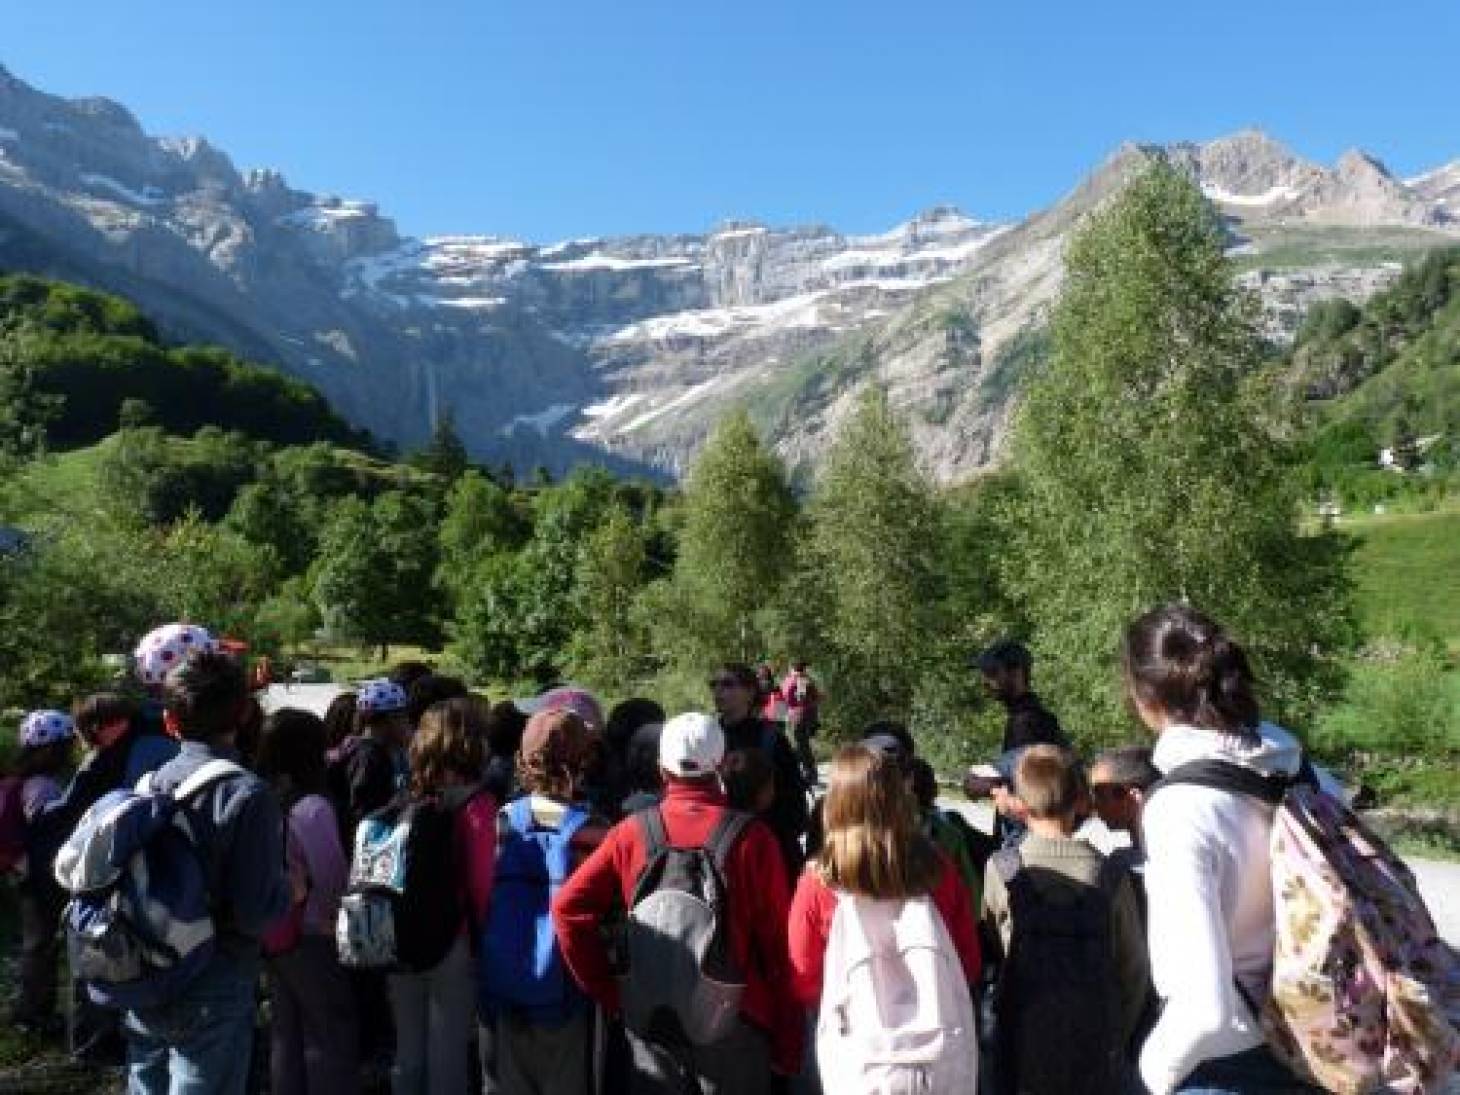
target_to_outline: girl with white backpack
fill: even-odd
[[[820,854],[801,876],[792,904],[788,936],[796,992],[806,1006],[820,1009],[816,1033],[816,1057],[823,1090],[841,1095],[894,1095],[903,1091],[936,1095],[974,1092],[977,1074],[977,1042],[970,988],[979,976],[980,956],[971,900],[952,863],[920,832],[917,805],[903,768],[893,757],[861,744],[840,749],[832,762],[824,808],[825,840]]]

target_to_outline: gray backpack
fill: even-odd
[[[657,806],[634,815],[645,841],[646,862],[636,884],[624,934],[629,968],[621,990],[626,1025],[641,1037],[667,1047],[707,1046],[723,1040],[735,1028],[745,981],[730,952],[725,865],[734,843],[751,819],[748,815],[726,810],[704,847],[674,848],[669,843],[662,815]]]

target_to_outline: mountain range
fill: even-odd
[[[1391,281],[1407,256],[1460,238],[1460,160],[1413,178],[1397,179],[1373,156],[1351,150],[1330,167],[1308,162],[1261,132],[1247,131],[1205,143],[1120,147],[1054,206],[1012,224],[983,221],[950,207],[932,208],[879,235],[848,235],[821,225],[787,228],[728,221],[709,233],[581,239],[543,245],[486,235],[405,237],[374,203],[294,189],[274,170],[241,171],[204,138],[150,137],[126,108],[104,98],[66,99],[39,92],[0,67],[0,267],[80,281],[130,297],[173,338],[213,341],[310,381],[352,422],[407,448],[421,443],[447,408],[476,455],[559,470],[584,460],[677,476],[724,409],[745,404],[793,467],[812,467],[863,384],[880,382],[911,423],[917,451],[939,480],[954,481],[998,460],[1022,369],[1037,355],[1043,319],[1059,288],[1063,242],[1080,219],[1158,151],[1186,167],[1226,218],[1240,278],[1259,291],[1273,337],[1289,338],[1310,303],[1337,295],[1360,301]]]

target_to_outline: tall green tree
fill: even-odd
[[[612,693],[622,693],[643,667],[649,641],[636,606],[645,580],[646,550],[644,534],[625,507],[615,506],[606,521],[588,535],[580,556],[575,582],[582,625],[570,640],[568,662],[572,676],[592,683]]]
[[[479,471],[469,470],[458,478],[447,495],[439,533],[440,563],[436,580],[453,608],[464,597],[478,563],[487,555],[519,548],[530,530],[530,525],[518,511],[511,495]]]
[[[372,508],[358,497],[348,497],[337,503],[321,534],[319,550],[312,573],[312,592],[326,626],[337,635],[381,648],[382,661],[388,658],[388,646],[396,637],[392,614],[396,596],[393,561],[384,549]]]
[[[923,676],[931,670],[941,630],[941,514],[933,486],[917,466],[908,431],[879,389],[871,388],[845,422],[828,453],[807,510],[807,531],[802,548],[802,568],[795,589],[787,592],[814,621],[819,640],[812,657],[826,684],[829,718],[835,727],[849,732],[878,716],[906,717]]]
[[[751,661],[768,646],[761,610],[772,603],[794,563],[792,549],[797,508],[781,461],[764,446],[747,412],[736,411],[722,420],[700,453],[685,483],[678,557],[669,585],[661,591],[657,645],[664,656],[689,672],[700,672],[709,664],[729,657]]]
[[[1182,597],[1225,622],[1249,646],[1280,713],[1300,719],[1339,685],[1335,656],[1351,638],[1352,618],[1342,544],[1329,536],[1307,536],[1299,529],[1292,422],[1263,373],[1264,351],[1255,299],[1235,285],[1219,217],[1189,178],[1162,160],[1143,172],[1076,234],[1066,252],[1066,283],[1052,319],[1052,358],[1033,383],[1018,415],[1013,448],[1020,484],[1007,512],[1009,538],[1002,553],[1003,577],[1033,626],[1037,676],[1065,721],[1085,739],[1119,738],[1126,732],[1114,656],[1122,627],[1134,615],[1160,601]]]
[[[411,458],[411,464],[440,476],[443,483],[450,486],[470,468],[470,455],[457,429],[453,412],[447,407],[441,411],[436,420],[431,438],[427,445]]]

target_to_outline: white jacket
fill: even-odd
[[[1174,785],[1152,796],[1141,819],[1147,854],[1145,881],[1149,907],[1148,936],[1152,982],[1166,1004],[1140,1055],[1140,1074],[1152,1093],[1169,1093],[1202,1062],[1252,1049],[1265,1041],[1259,1026],[1233,985],[1236,977],[1256,1000],[1265,995],[1271,971],[1275,935],[1269,842],[1274,807],[1252,798],[1197,786]],[[1153,763],[1164,774],[1195,760],[1216,759],[1234,762],[1266,775],[1296,775],[1302,760],[1301,746],[1290,733],[1265,722],[1255,743],[1191,726],[1173,725],[1163,729],[1154,748]]]

